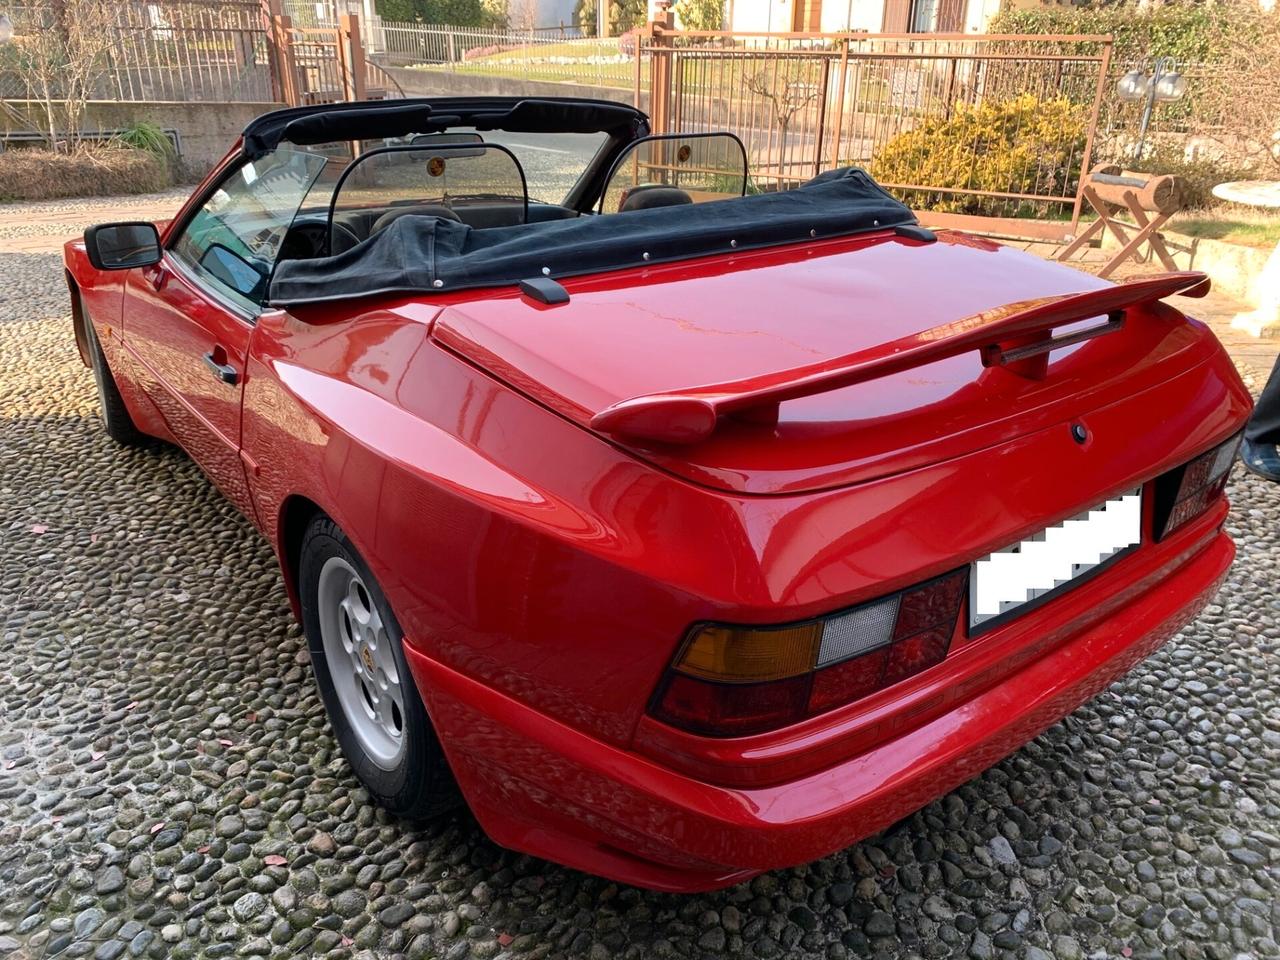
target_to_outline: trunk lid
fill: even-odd
[[[631,398],[756,377],[816,364],[980,315],[1013,302],[1109,289],[1111,283],[983,239],[945,232],[932,244],[885,234],[759,251],[568,281],[570,303],[547,307],[517,296],[463,302],[443,309],[433,325],[433,339],[588,430],[600,412]],[[655,465],[703,484],[739,493],[771,494],[825,489],[896,473],[982,449],[1111,404],[1188,369],[1205,358],[1202,326],[1180,322],[1175,310],[1154,304],[1127,309],[1122,330],[1052,351],[1045,377],[1032,380],[1006,369],[984,367],[977,349],[867,381],[785,401],[777,409],[777,420],[744,418],[722,423],[709,438],[688,445],[605,436]]]

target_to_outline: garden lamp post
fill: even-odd
[[[1128,71],[1117,83],[1117,95],[1126,102],[1145,101],[1139,127],[1138,140],[1134,155],[1135,160],[1141,160],[1145,147],[1145,142],[1155,102],[1172,102],[1180,99],[1186,94],[1186,80],[1178,71],[1176,61],[1171,57],[1161,57],[1155,61],[1153,70],[1149,74],[1144,67]]]

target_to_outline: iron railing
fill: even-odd
[[[107,17],[100,65],[89,93],[91,99],[138,101],[233,101],[270,102],[275,100],[267,25],[259,0],[165,0],[161,3],[127,0],[104,7]],[[52,3],[10,7],[18,43],[40,31],[59,30]],[[0,56],[0,95],[15,99],[38,97],[40,92],[30,89],[20,70],[6,68]]]

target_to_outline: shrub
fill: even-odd
[[[117,135],[116,139],[123,145],[151,153],[168,161],[174,157],[175,153],[172,142],[161,127],[146,121],[140,121],[134,123]]]
[[[886,183],[919,184],[931,187],[1049,195],[1071,195],[1080,174],[1079,165],[1085,138],[1085,110],[1065,99],[1041,100],[1027,93],[1006,101],[958,107],[950,118],[935,118],[895,137],[877,152],[869,168],[873,176]],[[1022,214],[1034,212],[1031,204],[956,194],[923,192],[910,198],[917,208],[972,214]]]
[[[168,164],[153,153],[120,145],[103,147],[83,147],[70,153],[31,149],[10,149],[0,154],[0,200],[9,201],[155,192],[171,185],[171,176]]]
[[[724,0],[679,0],[674,9],[681,29],[697,31],[718,31],[724,28]]]
[[[647,16],[647,0],[610,0],[607,4],[607,12],[610,36],[617,36],[645,23]],[[596,0],[578,0],[574,13],[575,20],[584,35],[589,36],[596,36]]]

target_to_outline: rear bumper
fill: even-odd
[[[1002,680],[905,733],[818,772],[767,787],[741,788],[714,785],[675,771],[642,755],[605,744],[428,658],[407,643],[405,649],[462,789],[484,829],[500,844],[637,886],[688,892],[725,886],[764,871],[815,860],[879,831],[988,768],[1089,699],[1179,631],[1213,597],[1234,556],[1234,544],[1214,526],[1175,555],[1139,551],[1126,566],[1124,602]],[[1118,588],[1110,575],[1052,605],[1083,620],[1102,590]]]

